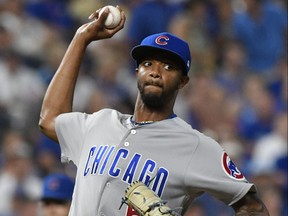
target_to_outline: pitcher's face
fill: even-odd
[[[172,99],[175,99],[179,89],[183,87],[188,81],[183,78],[188,78],[187,76],[183,76],[181,69],[173,60],[168,60],[163,57],[157,56],[158,57],[153,56],[153,57],[144,59],[140,62],[137,70],[136,70],[138,81],[138,87],[142,100],[146,105],[154,107],[158,107],[163,106],[167,103]]]

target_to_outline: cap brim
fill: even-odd
[[[140,45],[139,46],[135,46],[131,51],[131,54],[134,60],[138,63],[143,59],[147,57],[151,56],[152,53],[160,52],[165,53],[167,54],[169,58],[173,58],[174,59],[181,64],[182,70],[184,70],[184,71],[186,75],[188,71],[187,71],[185,62],[183,60],[177,53],[170,51],[172,50],[168,50],[161,48],[154,47],[150,46]]]
[[[49,200],[53,199],[58,200],[68,201],[72,199],[71,198],[72,196],[65,194],[65,195],[58,193],[48,193],[44,195],[41,199],[42,200]]]

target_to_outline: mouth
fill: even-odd
[[[152,85],[147,85],[144,87],[147,94],[149,91],[150,93],[154,93],[162,91],[162,88],[158,86]]]
[[[143,89],[145,93],[145,94],[158,95],[162,94],[163,91],[162,86],[161,84],[154,82],[148,82],[144,84]]]
[[[150,84],[146,84],[144,87],[144,88],[147,94],[148,92],[153,93],[159,92],[157,94],[160,92],[162,92],[162,87],[160,85]]]
[[[151,82],[146,82],[144,85],[144,87],[148,87],[146,86],[153,87],[161,88],[164,86],[162,84],[156,81],[149,81]]]

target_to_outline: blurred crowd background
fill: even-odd
[[[187,121],[195,128],[215,138],[223,147],[248,180],[255,183],[261,197],[269,209],[271,216],[287,216],[287,50],[287,1],[283,0],[123,0],[116,1],[77,0],[0,0],[0,216],[39,216],[38,202],[44,177],[55,172],[63,172],[74,178],[76,167],[72,164],[62,164],[60,160],[60,149],[58,145],[41,134],[38,128],[39,113],[45,91],[58,66],[69,43],[78,27],[88,21],[88,16],[94,11],[107,4],[120,5],[126,13],[127,19],[125,28],[111,39],[90,44],[84,59],[76,88],[73,110],[90,113],[106,107],[115,108],[124,113],[132,114],[137,91],[134,73],[135,65],[130,55],[130,49],[147,35],[164,31],[169,31],[188,41],[191,47],[192,61],[192,68],[189,74],[191,83],[181,91],[174,112]],[[231,209],[208,195],[203,195],[191,205],[191,211],[185,216],[229,216],[234,214]]]

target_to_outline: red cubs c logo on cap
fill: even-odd
[[[160,36],[159,36],[155,39],[155,43],[159,45],[166,45],[169,43],[167,42],[169,39],[170,38],[164,35]]]
[[[60,185],[59,181],[55,179],[53,179],[49,181],[48,186],[49,189],[54,191],[58,190],[58,189]]]

